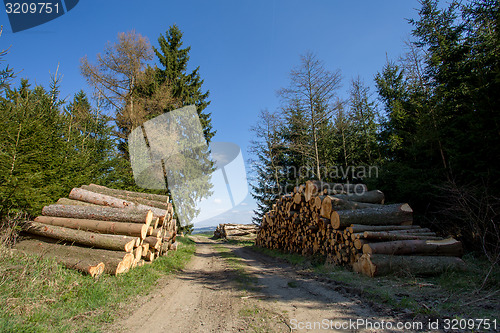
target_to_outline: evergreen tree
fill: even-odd
[[[350,111],[350,119],[352,124],[354,135],[354,145],[356,148],[354,160],[354,165],[371,165],[377,158],[377,130],[378,126],[376,122],[378,116],[374,102],[369,100],[369,88],[365,86],[359,77],[352,81],[349,103]]]
[[[157,76],[160,83],[168,82],[172,86],[173,97],[180,101],[181,106],[195,105],[204,131],[205,138],[209,143],[215,134],[211,122],[210,113],[203,112],[210,103],[208,100],[209,91],[203,92],[202,87],[204,80],[202,80],[199,74],[199,66],[189,73],[188,68],[189,54],[191,47],[182,48],[183,43],[182,38],[183,35],[178,26],[174,25],[168,29],[166,33],[158,38],[159,49],[153,48],[156,55],[161,65]],[[177,106],[167,106],[167,111],[174,110]]]
[[[311,170],[314,170],[314,155],[311,150],[312,142],[310,134],[310,129],[308,125],[308,119],[303,108],[301,108],[298,101],[284,106],[280,111],[283,121],[283,125],[278,129],[283,141],[283,167],[287,181],[287,192],[293,184],[293,186],[299,185],[310,179]]]
[[[283,151],[283,144],[281,136],[281,120],[279,115],[271,113],[267,111],[261,111],[259,115],[259,119],[256,125],[250,129],[255,135],[250,145],[249,152],[253,154],[254,158],[249,161],[254,176],[250,184],[252,190],[251,195],[256,200],[257,208],[254,212],[253,221],[259,225],[262,220],[263,215],[270,210],[278,197],[284,194],[287,189],[288,180],[284,171]]]

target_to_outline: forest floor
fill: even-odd
[[[115,322],[108,330],[118,332],[135,332],[139,331],[156,332],[326,332],[399,332],[428,331],[428,318],[406,311],[396,311],[389,306],[381,306],[366,299],[361,295],[330,280],[319,277],[308,269],[303,269],[279,259],[257,251],[253,247],[243,243],[215,241],[205,236],[193,236],[196,246],[194,257],[188,265],[179,273],[167,280],[165,284],[140,302],[132,311],[130,306],[124,307],[123,319]],[[399,330],[398,325],[407,325]]]

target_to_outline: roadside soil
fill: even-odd
[[[184,270],[166,280],[158,289],[139,301],[139,305],[134,308],[129,316],[114,323],[110,330],[116,332],[324,332],[412,332],[412,329],[396,329],[398,322],[410,321],[395,317],[389,313],[372,307],[357,296],[328,283],[317,280],[313,277],[296,271],[294,267],[279,260],[256,252],[247,247],[221,243],[201,236],[191,238],[196,242],[197,249],[193,259]],[[361,320],[374,326],[357,325],[353,326],[348,323]],[[343,329],[337,329],[341,324],[346,325]],[[375,325],[384,325],[385,329]],[[392,329],[387,329],[388,325],[392,325]]]

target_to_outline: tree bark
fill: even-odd
[[[432,275],[437,275],[449,270],[465,270],[465,264],[461,259],[456,257],[440,256],[396,256],[377,254],[373,255],[363,254],[355,265],[353,265],[354,270],[368,276],[373,277],[391,274]]]
[[[81,186],[81,188],[89,191],[106,195],[133,202],[136,204],[141,204],[162,209],[167,210],[168,208],[168,196],[160,196],[165,197],[166,201],[159,201],[139,196],[134,192],[113,189],[102,186],[92,184],[90,185],[85,185]]]
[[[95,204],[103,206],[107,206],[117,208],[124,208],[142,210],[151,210],[154,214],[158,216],[162,216],[167,214],[167,210],[135,203],[131,201],[129,201],[111,196],[90,191],[79,188],[73,188],[69,195],[70,199],[78,200]]]
[[[338,198],[338,197],[328,195],[323,197],[323,199],[321,203],[320,214],[322,217],[329,218],[331,215],[332,211],[337,210],[350,210],[359,209],[379,207],[377,205],[352,201]]]
[[[338,229],[342,227],[347,227],[352,224],[375,225],[400,225],[405,222],[412,221],[412,210],[408,204],[393,204],[391,205],[383,205],[379,207],[344,211],[333,211],[330,218],[331,219],[331,223],[334,229]]]
[[[163,195],[147,193],[131,191],[114,189],[109,188],[101,185],[91,184],[88,186],[95,188],[101,188],[107,190],[108,190],[131,197],[139,198],[143,198],[149,200],[160,202],[168,202],[169,200],[169,196],[167,195]]]
[[[43,224],[36,222],[31,222],[25,231],[28,233],[47,237],[64,241],[76,243],[97,248],[119,251],[131,252],[135,245],[137,238],[128,236],[106,235],[98,234],[91,232]]]
[[[77,200],[74,200],[66,198],[60,198],[56,203],[56,204],[63,205],[70,205],[85,206],[102,207],[99,205],[97,205],[90,203]]]
[[[123,252],[89,248],[73,245],[66,245],[54,243],[48,243],[33,239],[28,239],[20,242],[15,245],[15,249],[22,251],[26,253],[51,258],[67,267],[81,271],[88,274],[92,274],[96,277],[104,272],[114,275],[123,271],[125,264],[121,264],[118,272],[116,269],[127,254]],[[98,268],[90,271],[90,266]],[[103,271],[99,271],[102,267]],[[113,272],[113,265],[115,268]],[[103,263],[103,265],[98,264]]]
[[[133,236],[143,239],[147,236],[149,228],[148,224],[128,223],[122,222],[104,221],[84,219],[64,218],[58,217],[40,216],[35,218],[35,222],[74,229],[96,232],[106,234],[111,234]]]
[[[441,237],[410,234],[400,234],[388,232],[381,232],[365,231],[362,238],[366,239],[379,240],[385,241],[404,240],[442,240]]]
[[[42,210],[42,214],[46,216],[62,217],[86,219],[123,222],[151,224],[154,214],[149,210],[129,210],[107,207],[98,206],[96,207],[70,206],[66,205],[51,205],[49,206],[45,206]]]
[[[364,254],[381,254],[404,255],[422,255],[445,256],[454,256],[459,257],[463,254],[462,243],[452,238],[448,239],[435,241],[429,240],[406,240],[364,244],[362,249]]]
[[[134,260],[135,259],[133,254],[131,253],[126,253],[122,258],[118,257],[119,258],[108,258],[105,263],[105,273],[112,275],[116,275],[128,272],[131,267]]]
[[[385,199],[385,195],[381,191],[377,190],[372,190],[374,191],[367,191],[362,193],[342,194],[337,194],[334,196],[340,199],[358,202],[364,203],[379,204],[384,204]]]
[[[396,225],[380,226],[364,225],[358,224],[354,224],[347,228],[346,229],[351,233],[355,233],[367,231],[382,231],[403,230],[416,230],[421,229],[421,227],[417,225],[400,226]]]
[[[161,246],[162,239],[157,237],[151,236],[149,236],[144,239],[144,243],[150,244],[149,245],[151,250],[151,248],[158,250],[162,247]]]

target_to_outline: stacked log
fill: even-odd
[[[23,240],[16,245],[16,249],[29,254],[40,254],[51,258],[64,265],[95,277],[105,273],[115,275],[127,272],[130,269],[160,257],[177,248],[176,238],[177,228],[172,205],[168,196],[142,193],[112,189],[102,186],[92,184],[71,190],[69,198],[60,198],[56,204],[45,206],[42,210],[42,215],[29,222],[24,232],[30,235],[32,239]]]
[[[245,238],[248,239],[255,239],[257,235],[258,230],[258,226],[254,224],[235,224],[227,223],[225,224],[219,224],[214,232],[214,238],[237,239]]]
[[[304,185],[297,186],[292,193],[279,197],[270,212],[264,214],[256,240],[256,244],[263,247],[307,255],[320,255],[326,257],[328,261],[338,265],[350,265],[356,271],[372,277],[385,274],[404,272],[418,274],[438,274],[447,269],[463,269],[463,261],[459,258],[462,254],[462,244],[451,238],[445,240],[429,229],[413,225],[412,208],[407,204],[384,204],[385,198],[381,191],[368,191],[366,185],[358,184],[333,184],[316,181],[309,181]]]

